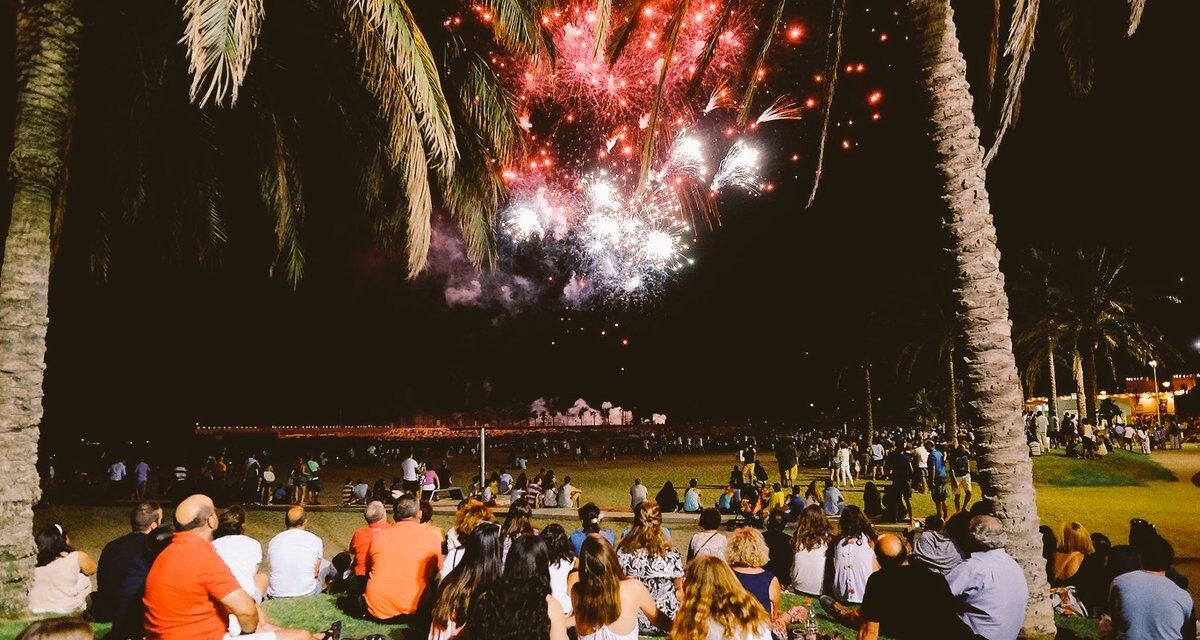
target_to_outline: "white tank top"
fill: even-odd
[[[569,574],[573,567],[573,563],[568,560],[562,560],[549,567],[550,579],[550,583],[553,597],[558,601],[566,615],[571,615],[573,611],[573,607],[567,586],[567,579]]]
[[[868,538],[864,533],[856,540],[838,539],[833,550],[834,574],[833,585],[836,597],[848,603],[862,604],[867,580],[874,571],[874,551],[868,543]]]
[[[606,626],[602,626],[593,633],[579,636],[579,640],[638,640],[639,634],[638,626],[635,624],[634,629],[627,634],[618,634],[612,631]]]

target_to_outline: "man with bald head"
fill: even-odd
[[[274,537],[268,544],[268,561],[270,570],[267,594],[269,598],[287,598],[317,595],[323,591],[326,578],[332,573],[331,564],[324,559],[322,539],[307,530],[307,514],[302,506],[293,506],[287,512],[285,518],[285,530]]]
[[[366,584],[367,568],[367,556],[371,542],[378,532],[389,527],[386,508],[382,502],[377,500],[371,500],[364,509],[364,517],[366,525],[355,530],[350,541],[349,550],[354,559],[353,572],[353,577],[349,591],[351,596],[355,597],[362,594]]]
[[[898,640],[937,638],[951,640],[967,640],[974,636],[955,615],[955,603],[945,579],[939,574],[909,563],[909,550],[904,540],[894,534],[884,533],[877,538],[875,552],[880,568],[868,578],[861,608],[855,611],[836,603],[826,595],[821,598],[821,605],[847,625],[858,628],[857,640],[874,640],[882,634]]]
[[[991,515],[975,515],[969,522],[971,555],[947,574],[946,578],[952,592],[958,601],[958,615],[975,633],[991,640],[1015,640],[1023,624],[1029,593],[1024,573],[1019,564],[1005,551],[1006,535],[1001,522]]]
[[[147,577],[144,597],[146,638],[153,640],[228,640],[236,636],[240,640],[339,640],[340,622],[320,635],[301,630],[273,628],[260,617],[258,607],[250,595],[245,592],[212,546],[213,534],[219,523],[212,500],[205,495],[193,495],[182,501],[175,510],[176,531],[170,544],[158,555]]]

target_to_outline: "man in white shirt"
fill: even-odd
[[[420,488],[420,484],[418,474],[418,462],[415,460],[414,453],[411,449],[407,458],[402,461],[400,465],[402,476],[403,487],[405,491],[415,494]]]
[[[640,482],[640,478],[636,478],[630,490],[631,502],[631,508],[636,510],[639,505],[647,499],[648,493],[647,487]]]
[[[109,468],[108,485],[106,488],[112,496],[120,496],[123,482],[127,474],[127,470],[123,460],[117,459]]]
[[[285,520],[287,528],[269,541],[267,554],[270,571],[267,595],[272,598],[281,598],[317,595],[323,590],[326,576],[331,572],[331,564],[323,558],[323,542],[319,537],[306,530],[307,516],[303,507],[294,506],[288,510]]]
[[[514,479],[506,469],[501,469],[498,482],[500,494],[507,494],[511,491]]]
[[[914,488],[919,492],[924,493],[929,480],[928,469],[928,462],[929,452],[920,441],[912,450],[917,468],[916,486]]]
[[[1048,440],[1049,418],[1040,410],[1035,413],[1034,421],[1034,425],[1037,437],[1040,442],[1043,449],[1049,449],[1049,438]]]

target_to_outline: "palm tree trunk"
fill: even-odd
[[[945,225],[951,236],[956,278],[953,294],[957,305],[959,344],[964,350],[966,418],[977,434],[981,490],[994,498],[995,514],[1004,524],[1008,537],[1007,550],[1025,570],[1030,593],[1022,635],[1031,638],[1053,638],[1055,629],[1046,576],[1032,471],[1022,420],[1023,398],[1013,351],[1007,298],[985,180],[984,156],[973,114],[973,104],[966,76],[966,65],[958,44],[950,0],[906,0],[906,14],[915,43],[920,90],[924,98],[936,172],[939,179]]]
[[[25,0],[18,3],[16,14],[18,85],[13,147],[8,165],[13,187],[11,217],[0,274],[0,615],[20,615],[26,610],[33,565],[32,506],[40,493],[36,465],[42,397],[46,329],[48,324],[48,288],[51,258],[50,225],[53,200],[62,165],[62,152],[69,115],[70,97],[80,31],[72,0]]]
[[[1053,336],[1048,339],[1047,353],[1048,375],[1050,390],[1050,396],[1048,406],[1048,419],[1053,425],[1057,420],[1057,387],[1055,357],[1055,342]]]
[[[1097,404],[1096,400],[1097,390],[1097,376],[1095,352],[1094,348],[1086,348],[1083,353],[1082,364],[1082,371],[1084,390],[1086,415],[1093,425],[1097,425]]]
[[[1073,366],[1073,371],[1074,379],[1077,391],[1076,396],[1076,400],[1077,418],[1081,418],[1087,415],[1086,408],[1086,392],[1081,353],[1077,350],[1074,355]]]
[[[956,433],[958,422],[957,410],[958,394],[954,358],[955,360],[955,350],[953,346],[948,350],[947,361],[948,391],[948,427],[951,433]]]

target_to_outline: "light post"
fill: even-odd
[[[1154,384],[1154,398],[1156,409],[1156,426],[1161,426],[1161,406],[1159,400],[1159,392],[1157,374],[1157,361],[1152,359],[1148,364],[1152,367]]]

